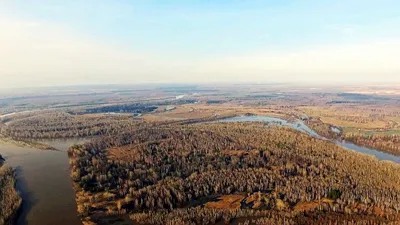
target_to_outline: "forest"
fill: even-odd
[[[10,137],[17,140],[24,139],[62,138],[77,137],[86,137],[100,135],[105,135],[114,134],[121,130],[125,130],[131,127],[140,124],[136,121],[132,120],[132,116],[120,115],[112,115],[108,116],[100,115],[72,115],[68,113],[53,111],[55,112],[39,113],[18,119],[13,120],[6,126],[1,126],[1,134],[6,137]]]
[[[400,155],[400,135],[398,134],[385,135],[379,134],[362,135],[360,134],[348,134],[344,136],[345,141],[346,140],[352,142],[356,144],[381,150],[390,153],[394,155]]]
[[[81,115],[72,115],[66,112],[58,111],[47,112],[30,114],[23,117],[14,117],[5,123],[0,123],[0,141],[8,142],[12,142],[18,145],[29,145],[41,149],[46,149],[50,147],[32,140],[81,137],[88,137],[114,135],[124,131],[128,131],[138,129],[142,127],[157,126],[161,126],[171,124],[186,124],[199,123],[217,120],[225,118],[230,116],[217,115],[207,116],[198,118],[166,121],[147,121],[140,118],[135,120],[131,115],[120,114],[112,115],[93,114]]]
[[[343,149],[329,142],[313,138],[305,134],[287,128],[267,127],[261,123],[220,123],[216,124],[172,124],[164,126],[151,126],[94,139],[84,144],[72,146],[69,150],[71,173],[77,195],[78,214],[85,223],[95,222],[101,224],[108,220],[119,221],[131,220],[138,224],[205,224],[225,223],[258,224],[315,224],[322,220],[332,224],[354,224],[395,223],[400,220],[400,166],[391,162],[379,161],[375,158]]]

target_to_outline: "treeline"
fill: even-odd
[[[325,213],[337,213],[341,215],[369,215],[378,216],[376,210],[382,210],[386,216],[397,216],[400,210],[400,165],[379,161],[374,158],[343,149],[335,145],[286,128],[266,127],[261,123],[255,124],[228,124],[172,125],[161,127],[142,128],[132,132],[124,132],[119,135],[99,138],[85,144],[71,147],[69,151],[72,178],[79,196],[77,200],[81,217],[94,217],[105,211],[107,215],[132,214],[147,212],[169,212],[174,213],[176,209],[192,206],[202,207],[204,203],[217,196],[239,193],[263,193],[262,208],[253,210],[249,205],[241,203],[244,214],[227,217],[228,221],[244,217],[252,217],[262,209],[268,212],[283,211],[292,214],[295,206],[304,202],[311,202],[323,199],[331,199],[332,203],[321,205],[310,211]],[[212,224],[217,217],[211,214],[206,220],[202,217],[197,217],[190,221],[211,221],[203,224]],[[178,221],[185,217],[174,216]]]
[[[110,112],[119,113],[146,113],[151,112],[157,109],[158,108],[157,106],[141,104],[128,104],[124,105],[114,105],[98,107],[85,109],[85,113],[112,113]]]
[[[119,115],[115,116],[93,115],[72,115],[62,112],[52,112],[50,113],[36,114],[27,118],[22,118],[11,122],[7,125],[3,125],[1,128],[1,134],[7,137],[19,140],[20,139],[31,139],[54,138],[85,137],[91,136],[116,134],[122,130],[127,130],[144,123],[139,123],[138,121],[134,121],[130,116],[125,116]]]
[[[6,143],[10,143],[16,145],[16,146],[33,148],[43,150],[49,150],[56,151],[59,150],[47,144],[42,143],[33,141],[23,140],[15,140],[11,138],[1,137],[0,135],[0,144]]]
[[[392,134],[394,135],[374,134],[369,135],[363,134],[357,134],[351,133],[349,134],[345,134],[344,137],[345,140],[355,143],[355,144],[364,146],[376,149],[392,154],[400,156],[400,135]]]
[[[311,118],[305,122],[307,126],[323,137],[331,139],[336,139],[340,137],[342,132],[336,128],[338,132],[336,132],[333,130],[331,125],[324,123],[319,119]]]
[[[175,105],[192,104],[197,102],[197,100],[195,99],[178,99],[174,100],[158,101],[151,101],[155,104],[159,106],[174,105]]]
[[[1,162],[4,161],[3,160],[0,154],[0,224],[7,224],[11,223],[15,216],[22,202],[21,198],[15,189],[15,173],[13,169],[6,166],[3,166]]]
[[[339,139],[348,141],[358,145],[367,147],[371,148],[391,154],[396,155],[400,155],[400,135],[396,134],[378,134],[380,133],[372,134],[354,133],[350,132],[346,133],[343,132],[337,128],[325,123],[318,119],[312,118],[306,121],[306,123],[311,129],[315,131],[320,135],[327,138],[335,140]],[[336,128],[337,132],[334,131]]]

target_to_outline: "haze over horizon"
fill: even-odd
[[[348,1],[266,1],[189,1],[109,1],[54,1],[46,0],[35,2],[5,0],[0,2],[0,88],[9,88],[33,86],[146,83],[247,82],[297,82],[330,83],[335,82],[390,83],[400,82],[400,29],[400,2],[392,0],[371,1],[352,0]]]

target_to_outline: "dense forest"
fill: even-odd
[[[344,136],[344,139],[359,145],[365,146],[377,149],[396,155],[400,155],[400,135],[393,134],[393,135],[374,134],[368,135],[356,134],[352,133]]]
[[[15,189],[15,174],[13,169],[7,166],[3,166],[4,160],[0,154],[0,225],[10,223],[14,216],[16,215],[17,211],[21,205],[22,201],[19,195]]]
[[[224,116],[214,115],[214,116],[191,119],[187,119],[175,121],[167,121],[149,122],[139,119],[135,120],[132,116],[124,115],[102,115],[98,114],[80,115],[72,115],[68,113],[59,111],[54,111],[52,112],[38,113],[23,117],[19,117],[11,118],[7,125],[0,123],[0,133],[3,137],[3,141],[12,141],[17,142],[21,145],[27,144],[28,141],[33,147],[44,149],[47,147],[43,146],[39,146],[40,143],[30,141],[33,139],[63,138],[82,137],[86,137],[114,135],[124,131],[133,130],[146,127],[157,126],[162,126],[172,124],[187,124],[207,122],[227,118]]]
[[[115,134],[122,130],[128,130],[132,127],[141,124],[137,121],[133,120],[131,116],[115,115],[106,116],[102,115],[73,115],[63,112],[49,112],[45,113],[37,114],[24,118],[12,120],[7,126],[3,125],[1,128],[1,134],[4,136],[19,140],[20,139],[26,139],[57,138],[80,137]]]
[[[302,133],[285,128],[267,127],[260,123],[221,123],[216,124],[173,125],[145,127],[95,139],[82,145],[72,146],[69,151],[71,174],[77,194],[78,212],[83,221],[100,223],[116,217],[120,220],[126,220],[126,214],[132,220],[140,224],[212,224],[220,222],[235,222],[243,224],[314,224],[320,221],[333,224],[353,224],[394,223],[400,220],[400,165],[388,162],[383,162],[371,157],[343,149],[329,142],[316,139]]]

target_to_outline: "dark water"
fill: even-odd
[[[219,120],[219,122],[265,122],[271,124],[282,126],[288,126],[300,131],[304,132],[314,137],[326,140],[329,140],[323,137],[322,137],[315,132],[306,125],[300,120],[293,122],[289,122],[283,119],[265,116],[240,116]],[[379,151],[378,150],[365,147],[358,146],[352,143],[344,141],[334,141],[334,143],[343,147],[349,149],[362,153],[372,155],[378,158],[378,159],[392,161],[400,164],[400,156],[397,156]]]
[[[23,200],[23,204],[22,209],[17,221],[17,225],[69,225],[82,224],[77,216],[76,208],[75,195],[69,173],[69,164],[67,154],[68,147],[73,144],[82,142],[82,140],[57,140],[46,143],[62,151],[53,151],[39,150],[26,147],[19,147],[9,144],[0,144],[0,153],[6,158],[6,164],[16,168],[17,172],[17,189],[20,193]]]

